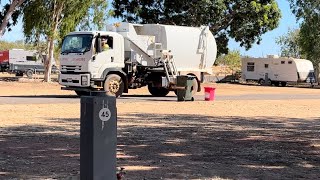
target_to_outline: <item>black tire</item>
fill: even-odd
[[[16,72],[15,76],[22,77],[23,77],[23,72]]]
[[[150,84],[148,85],[148,89],[150,93],[150,94],[156,97],[165,97],[170,91],[168,89],[161,87],[153,87],[152,84]]]
[[[109,96],[113,96],[117,97],[121,96],[124,90],[124,83],[122,79],[119,75],[115,74],[110,74],[108,75],[107,76],[104,85],[104,90],[105,90],[107,95]]]
[[[268,78],[267,85],[272,86],[272,82],[270,78],[269,80]]]
[[[265,80],[263,79],[261,79],[257,82],[261,85],[264,85],[265,84]]]
[[[34,72],[34,70],[30,69],[26,71],[26,74],[29,79],[32,79]]]
[[[75,92],[79,97],[84,96],[88,96],[91,94],[89,92],[85,91],[75,91]]]
[[[287,83],[288,82],[281,82],[281,86],[286,87]]]

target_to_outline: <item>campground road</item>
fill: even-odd
[[[0,105],[9,104],[69,104],[73,104],[80,103],[80,98],[74,95],[44,95],[42,96],[0,96]],[[216,101],[233,100],[288,100],[293,99],[291,100],[314,99],[320,99],[320,94],[309,94],[311,95],[303,94],[243,94],[245,95],[228,96],[220,95],[216,95]],[[177,101],[177,98],[175,96],[159,97],[154,97],[147,95],[125,95],[118,99],[118,102],[144,102],[148,101],[152,102],[161,101],[166,101],[168,102],[173,101]],[[203,101],[204,97],[203,95],[195,95],[195,101]]]

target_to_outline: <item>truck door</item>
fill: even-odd
[[[95,56],[95,62],[93,66],[98,69],[99,73],[100,76],[102,74],[105,69],[112,68],[121,68],[124,66],[123,59],[119,58],[119,54],[121,54],[121,48],[119,48],[118,41],[117,42],[118,38],[116,36],[108,35],[102,35],[101,38],[101,43],[102,51]]]

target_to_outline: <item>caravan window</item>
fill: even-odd
[[[269,64],[265,64],[265,68],[269,68]]]
[[[281,61],[281,64],[285,64],[285,61]]]
[[[29,61],[36,61],[37,60],[36,56],[26,56],[26,60]]]
[[[255,63],[253,62],[248,62],[247,65],[247,71],[252,72],[254,71],[254,67]]]
[[[289,60],[288,64],[292,64],[294,62],[290,61]]]

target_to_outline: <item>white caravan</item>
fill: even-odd
[[[241,76],[242,80],[249,81],[256,81],[261,84],[265,84],[267,79],[267,84],[279,86],[279,85],[286,86],[287,82],[301,83],[299,82],[315,83],[315,77],[313,65],[311,61],[303,59],[288,58],[272,56],[268,56],[268,58],[242,58],[242,72]]]
[[[34,73],[37,73],[44,72],[44,63],[45,55],[40,56],[38,52],[34,50],[12,49],[13,50],[0,51],[0,65],[1,71],[12,73],[15,73],[17,77],[18,76],[23,76],[24,72],[30,79],[32,77]],[[55,65],[55,61],[53,59],[53,71],[56,71]]]
[[[127,93],[129,89],[139,88],[144,86],[148,86],[149,92],[155,96],[165,96],[171,91],[175,90],[175,79],[176,75],[192,75],[196,77],[193,83],[193,92],[200,91],[200,83],[202,82],[204,75],[212,73],[212,66],[216,58],[217,50],[215,39],[208,27],[192,27],[151,24],[116,23],[112,25],[107,26],[107,31],[72,32],[65,37],[63,42],[60,59],[60,74],[59,83],[64,86],[62,89],[69,90],[73,90],[79,95],[88,94],[89,91],[96,90],[102,90],[106,91],[108,95],[119,96],[123,93]],[[101,42],[101,41],[107,38],[108,49],[103,52]]]

